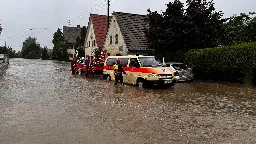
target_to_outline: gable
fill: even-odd
[[[126,55],[128,51],[125,44],[123,37],[117,22],[115,16],[113,16],[111,20],[110,24],[105,41],[104,48],[112,55],[116,55],[116,53],[119,53],[123,55]],[[116,38],[117,38],[117,42],[116,43]],[[117,37],[116,36],[117,34]]]
[[[90,18],[89,24],[86,35],[85,40],[84,46],[87,47],[92,47],[92,43],[95,39],[96,40],[94,32],[94,27],[92,21],[91,23],[91,19]],[[90,45],[87,44],[90,43]]]

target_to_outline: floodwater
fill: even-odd
[[[71,76],[70,63],[38,60],[11,59],[9,68],[0,80],[0,144],[75,144],[79,143],[88,144],[118,144],[125,143],[129,144],[142,143],[149,144],[158,143],[156,144],[170,143],[174,144],[185,143],[195,144],[204,143],[229,143],[233,144],[250,143],[256,143],[256,89],[249,86],[208,82],[179,83],[172,89],[142,89],[132,86],[127,85],[124,87],[119,86],[114,87],[112,82],[100,79],[84,78],[80,76]]]

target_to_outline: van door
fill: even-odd
[[[116,62],[116,58],[108,58],[106,62],[106,65],[104,69],[104,74],[106,75],[110,75],[111,79],[114,80],[114,73],[113,66]]]
[[[129,75],[127,75],[129,83],[132,84],[136,84],[136,79],[137,81],[138,73],[134,70],[136,69],[140,66],[139,62],[137,58],[130,58],[129,69],[129,73],[126,73]]]
[[[122,66],[124,71],[127,72],[128,68],[127,70],[128,61],[128,58],[119,58],[120,60],[120,65]],[[124,83],[128,83],[128,79],[127,75],[123,74],[123,79]]]

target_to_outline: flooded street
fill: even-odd
[[[75,144],[79,143],[98,144],[114,144],[125,143],[129,144],[140,143],[175,143],[188,143],[192,144],[205,143],[230,143],[234,144],[249,143],[256,143],[256,89],[249,86],[238,85],[234,84],[225,84],[206,82],[178,83],[174,89],[161,90],[163,89],[142,89],[132,86],[127,85],[124,87],[118,86],[114,88],[113,83],[99,78],[95,79],[71,75],[70,67],[70,63],[36,60],[11,59],[9,67],[4,75],[0,80],[0,144]]]

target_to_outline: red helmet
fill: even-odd
[[[120,64],[120,59],[117,59],[116,62],[118,64]]]

